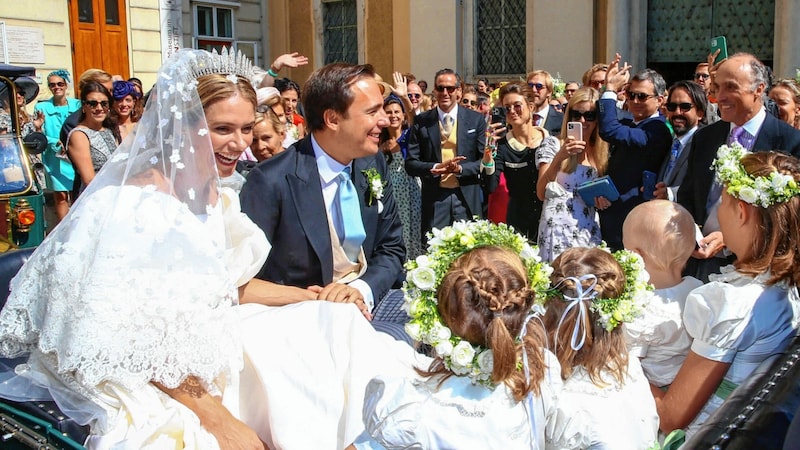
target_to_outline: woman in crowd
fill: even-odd
[[[300,94],[300,86],[295,82],[287,78],[284,78],[275,80],[275,86],[279,91],[284,103],[286,119],[286,135],[283,147],[287,148],[297,141],[305,137],[305,121],[301,115],[297,112]]]
[[[260,162],[270,158],[284,151],[283,144],[285,133],[285,122],[283,122],[270,106],[261,105],[256,115],[255,124],[253,131],[253,141],[251,149],[256,160]]]
[[[604,174],[608,163],[608,144],[599,137],[596,106],[600,94],[595,89],[586,87],[578,90],[569,101],[565,114],[560,147],[544,149],[537,154],[539,173],[536,191],[539,198],[545,201],[539,227],[539,237],[538,241],[544,260],[551,261],[563,251],[571,247],[598,245],[601,241],[599,221],[595,208],[609,207],[606,199],[598,198],[593,206],[587,205],[576,190],[580,184],[594,179]],[[569,121],[582,123],[583,141],[567,135],[567,125]]]
[[[652,389],[664,433],[685,427],[687,437],[697,431],[737,385],[747,380],[762,361],[786,348],[797,333],[800,305],[796,289],[800,280],[800,161],[794,157],[774,152],[747,153],[740,147],[731,148],[723,146],[719,150],[714,166],[718,182],[723,185],[722,199],[717,215],[726,246],[736,257],[734,265],[723,268],[721,275],[712,275],[709,283],[694,290],[687,297],[683,314],[685,328],[692,340],[691,349],[668,390]]]
[[[403,227],[403,238],[406,245],[406,259],[411,260],[424,253],[424,240],[420,232],[421,214],[421,185],[418,178],[408,175],[405,170],[404,163],[407,156],[409,125],[406,119],[406,106],[402,100],[404,93],[396,94],[392,93],[384,101],[384,110],[389,120],[389,126],[381,131],[379,142],[379,148],[386,156],[388,164],[388,169],[398,211]]]
[[[779,118],[796,129],[800,129],[800,87],[795,80],[789,79],[778,79],[772,86],[768,94],[770,98],[774,100],[778,107]]]
[[[81,116],[78,124],[70,133],[67,139],[67,153],[74,167],[80,182],[75,185],[80,188],[77,192],[83,191],[92,181],[97,173],[109,159],[116,148],[118,144],[113,131],[117,126],[110,114],[111,102],[111,93],[100,83],[88,82],[81,91]]]
[[[112,94],[113,100],[113,108],[112,116],[118,126],[118,138],[120,142],[125,139],[140,118],[140,111],[137,113],[137,103],[141,97],[134,84],[128,81],[114,81]]]
[[[648,397],[649,385],[637,358],[629,356],[624,337],[624,323],[632,320],[647,301],[648,291],[643,261],[635,254],[623,251],[612,254],[603,249],[575,247],[565,250],[554,260],[551,281],[552,288],[545,305],[544,325],[548,335],[548,343],[560,362],[564,386],[558,397],[559,408],[586,413],[594,426],[587,432],[593,448],[626,449],[630,450],[656,448],[659,420],[654,402]]]
[[[534,95],[530,87],[523,83],[509,83],[500,88],[499,99],[505,110],[506,122],[510,129],[506,133],[506,128],[498,124],[492,124],[493,139],[505,132],[505,136],[497,141],[496,154],[489,145],[482,161],[484,171],[493,169],[501,172],[505,175],[509,198],[506,222],[535,242],[538,234],[539,221],[542,210],[542,202],[536,195],[536,184],[540,171],[536,163],[536,153],[554,153],[558,148],[558,141],[543,128],[535,126],[532,119]],[[490,186],[490,191],[494,190],[494,186]],[[498,180],[497,175],[492,180]]]
[[[250,144],[257,96],[248,82],[248,61],[242,56],[184,49],[172,56],[159,72],[158,82],[138,126],[83,193],[66,220],[49,235],[13,281],[9,298],[0,315],[0,354],[17,356],[29,353],[28,362],[0,386],[3,397],[22,399],[53,397],[78,423],[91,425],[88,448],[264,449],[263,440],[271,448],[343,448],[362,432],[361,410],[366,382],[385,371],[396,373],[411,370],[402,358],[414,359],[414,349],[374,330],[352,304],[310,301],[277,309],[261,305],[297,289],[252,279],[265,262],[270,247],[262,231],[239,210],[238,197],[229,189],[219,187],[219,178],[228,167],[229,155],[240,153]],[[313,434],[303,428],[313,422]]]
[[[44,117],[43,129],[48,141],[48,147],[42,155],[42,159],[47,175],[47,187],[53,191],[55,213],[59,221],[66,215],[69,209],[69,193],[72,189],[75,176],[73,165],[67,159],[58,157],[59,154],[64,154],[65,148],[60,139],[61,129],[65,121],[72,113],[81,109],[81,103],[79,99],[67,97],[67,93],[71,87],[70,74],[63,68],[50,73],[47,77],[47,85],[53,95],[50,99],[38,102],[34,108],[35,114],[42,113]]]

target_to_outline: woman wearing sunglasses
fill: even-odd
[[[81,90],[81,100],[82,104],[79,125],[70,132],[67,141],[67,153],[77,173],[75,188],[79,188],[78,192],[83,191],[94,178],[96,174],[109,158],[118,145],[112,130],[117,126],[109,114],[111,103],[111,94],[103,85],[95,82],[90,82]]]
[[[539,164],[539,176],[537,186],[537,196],[544,201],[539,228],[538,242],[541,257],[547,261],[552,261],[562,252],[568,248],[600,245],[601,239],[599,220],[595,207],[586,204],[577,191],[578,185],[604,175],[608,164],[608,144],[599,137],[599,128],[597,124],[597,102],[600,96],[598,91],[587,86],[577,90],[569,101],[565,112],[561,135],[562,146],[553,150],[549,147],[537,153],[537,164]],[[579,140],[572,136],[567,136],[568,122],[581,122],[583,140]],[[598,199],[595,204],[608,206],[608,201]]]
[[[72,188],[75,175],[73,165],[68,161],[57,157],[58,153],[63,153],[63,147],[60,137],[61,129],[68,116],[82,107],[79,99],[68,97],[67,93],[71,87],[70,73],[63,69],[52,71],[47,77],[47,85],[53,95],[50,99],[37,102],[34,110],[34,114],[42,113],[44,118],[43,131],[48,141],[48,147],[42,155],[42,160],[47,173],[47,188],[54,190],[54,209],[59,220],[65,216],[69,209],[69,197],[68,193]]]
[[[539,175],[539,168],[536,162],[536,154],[540,151],[555,153],[558,149],[558,141],[543,128],[533,125],[534,92],[526,83],[508,83],[499,90],[499,100],[505,111],[505,118],[508,129],[501,123],[493,123],[490,127],[495,139],[504,133],[504,137],[497,142],[495,155],[489,145],[482,161],[484,172],[489,173],[493,170],[501,172],[505,176],[509,199],[505,222],[534,242],[537,238],[540,217],[542,210],[542,202],[536,195],[536,181]],[[494,176],[492,185],[500,178]],[[490,186],[492,192],[495,186]]]

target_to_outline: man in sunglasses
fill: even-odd
[[[534,93],[533,116],[534,125],[543,127],[549,131],[551,135],[557,136],[560,135],[563,119],[563,114],[550,106],[550,102],[553,92],[554,84],[552,76],[547,72],[543,70],[536,70],[527,74],[527,83]]]
[[[693,76],[693,81],[699,85],[703,90],[705,95],[707,96],[711,85],[710,67],[708,62],[701,62],[696,67]],[[719,120],[719,116],[717,107],[715,103],[711,101],[708,101],[704,117],[700,120],[702,125],[707,125],[715,122]]]
[[[421,228],[423,235],[434,227],[442,228],[451,224],[455,221],[483,216],[480,165],[486,141],[486,122],[483,115],[458,104],[461,97],[461,80],[456,72],[450,69],[442,69],[435,74],[434,91],[437,102],[437,107],[418,115],[410,133],[407,158],[405,168],[409,175],[421,177],[422,183],[422,221]]]
[[[419,114],[421,112],[421,101],[423,93],[422,89],[417,83],[413,82],[409,82],[407,86],[407,94],[410,101],[415,114]]]
[[[691,81],[680,81],[670,86],[666,107],[668,120],[672,126],[675,135],[668,155],[663,162],[658,173],[658,182],[656,186],[655,197],[672,201],[676,200],[678,191],[688,168],[688,148],[695,133],[700,125],[700,120],[704,117],[707,101],[705,92],[700,85]]]
[[[663,116],[658,112],[664,100],[666,84],[662,76],[651,69],[645,69],[633,75],[626,93],[628,110],[632,115],[632,119],[620,119],[617,110],[617,93],[628,82],[630,67],[627,63],[620,68],[621,57],[618,53],[606,72],[605,89],[598,104],[599,118],[599,135],[610,144],[610,154],[607,172],[620,194],[620,198],[600,211],[601,236],[613,250],[622,249],[622,225],[626,216],[635,206],[646,201],[641,192],[644,171],[649,171],[657,174],[664,158],[669,154],[672,138]]]

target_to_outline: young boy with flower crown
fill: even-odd
[[[708,283],[692,291],[687,298],[683,318],[685,327],[692,340],[691,349],[674,380],[667,391],[653,390],[661,422],[660,427],[665,432],[685,428],[687,437],[691,436],[723,402],[733,389],[748,378],[763,361],[786,348],[797,333],[799,302],[796,288],[800,282],[800,159],[776,152],[749,153],[737,144],[720,147],[714,165],[718,182],[723,186],[718,216],[726,246],[736,257],[734,264],[725,268]],[[695,448],[689,439],[685,447]]]
[[[671,384],[690,349],[691,340],[684,327],[682,317],[686,298],[691,291],[704,283],[691,276],[682,277],[682,271],[695,247],[695,225],[691,214],[681,205],[665,200],[653,200],[636,206],[627,216],[623,225],[623,243],[626,249],[639,254],[642,258],[651,283],[656,290],[641,315],[625,326],[627,344],[632,356],[639,358],[645,375],[652,385],[660,388]]]
[[[555,400],[561,386],[559,363],[545,347],[545,333],[535,308],[536,294],[544,292],[549,284],[549,267],[541,261],[536,250],[526,243],[526,239],[503,224],[477,222],[458,222],[442,230],[434,230],[427,255],[407,263],[406,306],[411,319],[406,329],[412,337],[432,347],[436,357],[429,367],[418,369],[419,378],[376,377],[368,384],[363,412],[366,430],[350,448],[366,449],[421,448],[431,449],[492,448],[515,449],[545,448],[545,442],[557,448],[588,448],[592,443],[588,438],[590,427],[586,414],[561,409]]]

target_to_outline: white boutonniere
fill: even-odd
[[[368,201],[368,206],[372,205],[373,201],[383,199],[383,191],[385,184],[380,175],[375,168],[370,168],[362,171],[366,178],[368,183],[369,194]]]

